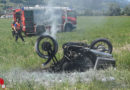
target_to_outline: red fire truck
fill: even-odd
[[[54,24],[55,23],[59,30],[63,32],[70,31],[71,31],[75,28],[76,28],[77,21],[76,19],[76,15],[75,11],[70,9],[67,7],[43,7],[37,6],[39,7],[25,7],[21,9],[15,9],[13,12],[13,18],[15,22],[17,18],[21,23],[22,29],[22,31],[27,35],[33,35],[40,34],[48,30],[51,30],[52,24]],[[56,19],[53,18],[57,17],[56,18]],[[52,21],[55,20],[55,22]],[[53,20],[50,20],[51,19]]]

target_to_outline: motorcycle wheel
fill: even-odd
[[[108,39],[102,38],[100,38],[95,40],[91,43],[90,47],[91,49],[95,49],[95,50],[107,53],[110,53],[111,55],[113,48],[113,47],[111,43]]]
[[[50,36],[48,35],[41,35],[37,40],[35,44],[35,49],[38,55],[42,58],[48,59],[49,57],[48,53],[49,54],[48,52],[52,53],[53,53],[54,56],[57,52],[58,50],[58,45],[56,40]],[[51,51],[52,52],[50,52],[50,51]]]

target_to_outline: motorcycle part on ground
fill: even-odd
[[[83,71],[87,70],[91,68],[98,69],[103,68],[101,69],[109,68],[107,67],[111,66],[115,67],[115,59],[113,59],[112,54],[112,44],[106,39],[98,39],[92,42],[91,45],[89,45],[85,43],[70,42],[63,44],[62,49],[63,47],[63,52],[64,54],[61,60],[57,60],[56,56],[55,55],[58,49],[58,45],[56,41],[56,40],[49,36],[41,36],[37,39],[36,46],[35,44],[36,51],[39,56],[43,58],[47,58],[46,62],[43,64],[45,65],[51,61],[52,59],[54,63],[48,69],[48,71],[52,72],[56,72],[67,71],[67,72],[74,71]]]

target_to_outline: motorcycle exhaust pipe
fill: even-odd
[[[90,49],[90,53],[91,52],[99,56],[104,57],[108,57],[108,58],[112,57],[112,54],[107,53],[98,51],[96,50]]]

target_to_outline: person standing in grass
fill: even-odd
[[[14,25],[14,28],[16,36],[16,43],[18,39],[19,36],[24,43],[24,39],[22,35],[22,30],[21,25],[18,19],[17,19]]]

